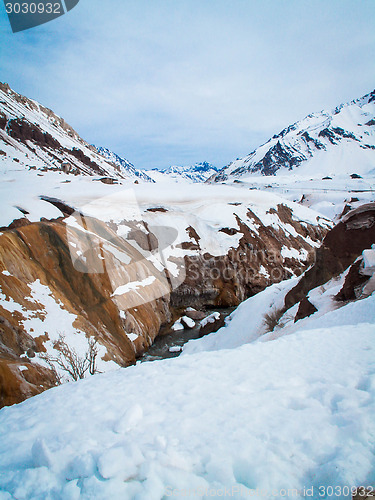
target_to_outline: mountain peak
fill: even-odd
[[[181,181],[186,181],[195,183],[200,182],[204,182],[218,172],[217,168],[207,161],[203,161],[190,166],[183,166],[175,165],[162,169],[154,169],[148,173],[156,180],[171,180],[176,182]]]
[[[309,114],[305,118],[290,125],[245,157],[234,161],[219,171],[212,181],[217,182],[226,182],[248,176],[257,175],[270,176],[287,173],[298,169],[298,173],[303,173],[314,175],[338,173],[342,174],[351,173],[360,169],[362,173],[373,170],[375,166],[375,133],[374,129],[375,105],[375,90],[364,96],[348,103],[337,106],[334,110],[317,112]],[[339,158],[345,158],[345,162]]]

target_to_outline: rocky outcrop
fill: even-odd
[[[295,219],[290,208],[280,203],[276,209],[270,209],[268,213],[276,215],[282,224],[289,224],[295,234],[286,233],[282,228],[277,228],[272,225],[265,226],[257,216],[249,209],[247,214],[250,220],[259,227],[258,234],[251,230],[251,223],[243,221],[237,215],[237,229],[230,234],[241,235],[237,248],[231,248],[225,256],[214,256],[207,252],[198,252],[194,255],[185,257],[185,265],[187,273],[184,283],[171,293],[171,304],[175,307],[182,307],[191,306],[199,309],[203,306],[226,307],[236,306],[245,299],[261,291],[269,285],[302,273],[308,265],[313,264],[315,252],[312,246],[306,242],[306,237],[314,241],[321,241],[326,231],[325,227],[303,224]],[[187,245],[191,249],[198,248],[200,236],[187,227],[191,240]],[[285,248],[293,248],[295,257],[283,255]]]
[[[308,297],[305,297],[300,301],[298,310],[296,315],[294,319],[294,323],[301,319],[308,317],[317,312],[317,308],[306,298]]]
[[[368,281],[369,277],[364,275],[360,273],[362,263],[362,259],[358,259],[350,268],[348,273],[345,279],[344,285],[336,296],[336,300],[340,302],[355,300],[361,295],[362,290],[364,286]]]
[[[57,385],[57,380],[55,374],[49,369],[36,364],[35,365],[27,361],[20,361],[12,359],[0,358],[0,407],[13,405],[42,392]]]
[[[316,252],[316,260],[314,264],[302,277],[298,283],[285,297],[285,311],[300,301],[300,308],[304,311],[306,304],[306,297],[311,290],[327,282],[331,279],[338,276],[351,266],[343,287],[337,296],[339,301],[352,300],[358,297],[356,293],[357,288],[362,286],[369,278],[359,274],[360,262],[354,263],[364,250],[370,248],[375,240],[375,203],[369,203],[349,212],[343,218],[325,237],[321,246]]]
[[[219,313],[214,313],[201,322],[201,326],[199,332],[200,337],[214,333],[220,329],[221,328],[225,326],[225,317],[223,314]]]
[[[126,309],[126,316],[122,315],[119,303],[113,296],[113,282],[107,273],[81,273],[73,263],[67,239],[66,225],[61,221],[49,222],[32,223],[0,234],[0,286],[2,299],[0,303],[0,324],[1,340],[0,345],[1,373],[0,377],[2,404],[19,401],[53,385],[57,381],[53,373],[40,365],[40,354],[45,353],[49,345],[58,333],[73,334],[95,338],[104,349],[103,357],[105,361],[113,361],[122,367],[135,363],[136,357],[141,355],[150,345],[158,333],[162,323],[170,320],[170,315],[167,298],[161,298]],[[64,331],[64,323],[59,324],[59,310],[71,315],[73,333]],[[37,293],[33,288],[35,282],[42,291]],[[20,371],[19,366],[27,366],[28,370]],[[131,333],[136,339],[131,341],[127,335]],[[132,254],[136,260],[135,250],[131,249]],[[108,266],[112,262],[107,255]],[[49,325],[43,328],[44,320]],[[37,382],[33,388],[33,381]]]

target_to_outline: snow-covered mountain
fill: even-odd
[[[107,148],[101,147],[96,147],[97,152],[101,155],[108,161],[121,169],[121,172],[125,172],[127,176],[134,178],[138,178],[144,181],[149,182],[156,182],[142,170],[139,170],[134,167],[134,165],[127,160],[121,157]]]
[[[319,177],[335,175],[364,175],[370,172],[375,173],[375,90],[361,98],[339,106],[333,110],[310,114],[302,120],[290,125],[247,156],[232,162],[210,179],[214,182],[229,182],[254,176],[265,176],[284,175],[290,171],[302,176]]]
[[[19,94],[11,89],[8,84],[0,83],[0,169],[5,170],[15,164],[27,170],[48,171],[54,171],[77,175],[87,175],[101,178],[104,182],[111,183],[119,182],[123,180],[150,180],[124,160],[125,164],[115,161],[98,152],[95,148],[82,139],[74,129],[52,111],[33,100]]]
[[[167,168],[159,170],[160,169],[154,169],[148,172],[153,179],[157,181],[170,181],[177,182],[186,181],[196,183],[205,181],[217,173],[218,169],[208,162],[204,161],[204,162],[194,164],[193,166],[171,166]]]

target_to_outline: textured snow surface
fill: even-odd
[[[303,488],[314,488],[313,498],[320,498],[318,487],[371,485],[374,481],[375,411],[375,334],[374,301],[371,297],[356,303],[350,312],[353,322],[340,318],[348,306],[334,311],[340,326],[305,328],[272,341],[251,343],[234,348],[187,355],[174,359],[141,364],[52,389],[23,403],[0,410],[0,498],[33,499],[120,499],[207,498],[227,487],[235,498],[284,498],[283,489],[295,489],[294,498],[303,498]],[[334,498],[351,498],[341,493]]]
[[[244,221],[257,233],[257,224],[247,216],[249,208],[265,225],[270,224],[288,232],[294,228],[281,222],[275,214],[268,214],[269,209],[283,203],[292,209],[295,219],[314,224],[325,224],[318,213],[283,198],[276,194],[259,191],[250,191],[228,186],[196,184],[193,190],[187,190],[185,185],[175,185],[173,189],[168,185],[157,185],[148,183],[116,186],[93,182],[91,178],[83,176],[69,176],[63,173],[47,172],[43,175],[32,171],[18,170],[13,164],[12,168],[0,170],[0,226],[7,226],[14,220],[24,216],[17,206],[31,214],[25,216],[32,221],[38,221],[41,217],[52,219],[64,215],[54,205],[42,200],[41,196],[58,199],[77,210],[106,222],[112,221],[118,224],[128,220],[144,221],[155,229],[161,228],[157,234],[162,238],[167,226],[178,232],[173,247],[163,251],[167,260],[170,255],[181,257],[195,252],[175,247],[179,243],[188,240],[187,227],[192,226],[201,238],[199,242],[201,249],[214,256],[225,255],[231,247],[237,248],[241,234],[229,235],[219,231],[223,227],[238,227],[236,215]],[[148,209],[164,209],[164,212],[153,212]]]

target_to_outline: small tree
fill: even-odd
[[[50,366],[53,371],[57,374],[56,366],[58,367],[68,374],[72,380],[76,381],[84,378],[86,373],[88,372],[92,375],[99,372],[96,366],[96,359],[99,351],[96,339],[90,338],[88,340],[88,349],[86,352],[84,357],[80,357],[75,350],[66,343],[64,335],[60,333],[58,340],[53,342],[53,346],[58,352],[58,356],[53,356],[49,354],[43,354],[39,357],[42,359]],[[57,376],[60,383],[61,383],[61,377]]]

